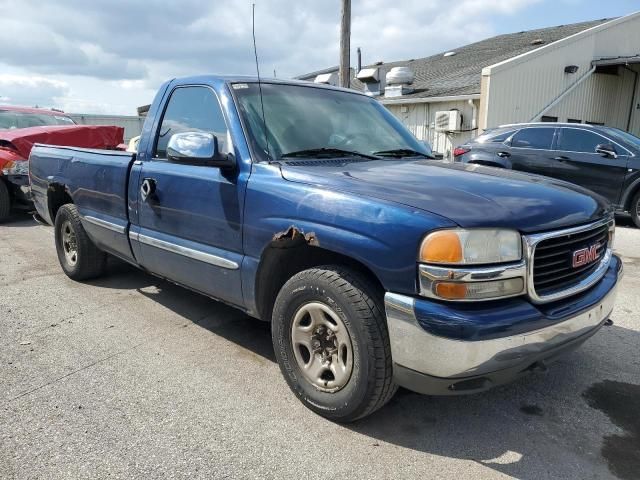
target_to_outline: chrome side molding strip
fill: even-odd
[[[180,255],[196,260],[216,266],[227,269],[235,270],[239,268],[239,264],[235,262],[219,256],[182,246],[173,243],[130,231],[129,234],[130,239],[139,241],[141,243]]]
[[[123,226],[110,222],[91,216],[85,216],[81,218],[90,223],[107,229],[121,234],[124,234],[126,230]]]

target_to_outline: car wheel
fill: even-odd
[[[629,210],[630,215],[633,222],[637,228],[640,228],[640,191],[634,197],[631,202]]]
[[[4,221],[9,217],[11,208],[11,198],[7,187],[4,181],[0,178],[0,222]]]
[[[366,416],[383,406],[393,395],[397,389],[393,381],[390,345],[382,301],[382,293],[362,275],[340,266],[324,266],[303,271],[294,276],[283,286],[276,299],[272,320],[272,337],[276,358],[290,388],[309,409],[329,419],[340,422],[350,422]]]
[[[79,214],[75,205],[65,204],[58,210],[55,220],[55,239],[57,255],[61,266],[66,275],[75,280],[85,280],[99,276],[104,272],[106,261],[106,254],[96,247],[86,233],[81,223]]]

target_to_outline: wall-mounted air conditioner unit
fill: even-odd
[[[440,111],[436,112],[435,117],[435,131],[440,132],[454,132],[462,130],[462,117],[461,113],[457,110],[451,110],[449,111]]]

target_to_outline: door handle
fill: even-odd
[[[553,159],[561,162],[563,161],[570,160],[570,158],[566,156],[557,156]]]
[[[142,183],[140,188],[140,192],[142,200],[145,201],[156,192],[156,183],[155,179],[151,178],[145,178]]]
[[[508,152],[497,152],[497,156],[503,158],[507,158],[511,156],[512,155]]]

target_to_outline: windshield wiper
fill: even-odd
[[[432,156],[425,153],[410,149],[401,148],[397,149],[387,150],[373,152],[374,155],[392,157],[399,158],[420,156],[426,158],[436,158]]]
[[[315,148],[311,149],[308,149],[285,153],[281,155],[281,158],[300,158],[321,157],[330,158],[354,156],[370,159],[376,159],[375,156],[370,155],[355,151],[346,150],[335,148]]]

